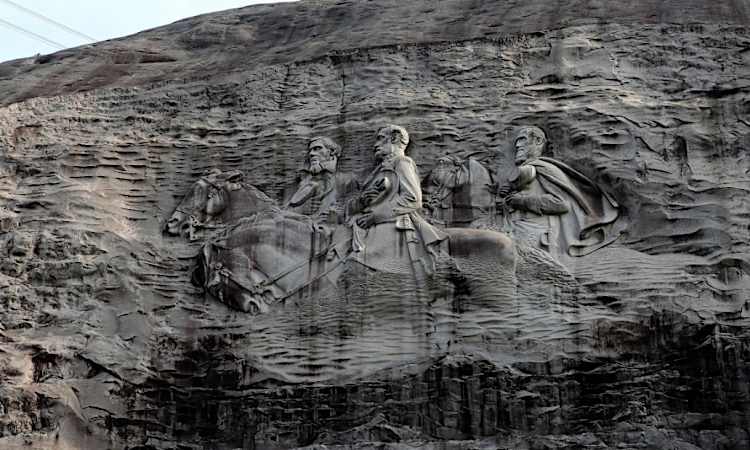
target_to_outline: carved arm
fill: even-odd
[[[540,215],[559,215],[564,214],[570,211],[570,204],[565,200],[553,194],[534,195],[528,194],[518,193],[510,196],[507,200],[508,205],[515,209],[527,211]]]

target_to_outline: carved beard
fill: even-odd
[[[335,173],[337,163],[336,158],[332,158],[322,162],[321,161],[313,162],[311,160],[308,171],[313,175],[317,175],[323,172]]]
[[[391,151],[388,149],[389,150],[384,149],[380,149],[375,152],[375,159],[380,162],[387,160],[390,155],[391,155]]]
[[[320,162],[312,162],[311,160],[310,164],[309,169],[308,169],[311,174],[315,175],[319,174],[323,170],[322,166]]]
[[[518,158],[518,155],[516,155],[515,165],[519,167],[537,159],[542,155],[543,147],[541,146],[530,146],[526,148],[525,154],[523,158]]]

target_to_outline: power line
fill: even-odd
[[[87,35],[59,22],[45,16],[30,9],[16,3],[10,0],[0,0],[1,1],[20,10],[32,15],[40,19],[63,29],[71,33],[88,40],[96,43],[97,39]]]
[[[20,32],[29,36],[35,39],[58,49],[65,49],[66,46],[46,38],[43,36],[31,31],[4,20],[0,18],[0,25],[3,25],[13,30]]]

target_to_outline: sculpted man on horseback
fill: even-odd
[[[318,136],[312,139],[309,144],[305,167],[301,170],[293,194],[289,195],[284,207],[297,213],[311,216],[319,220],[335,223],[343,218],[343,201],[355,193],[358,187],[356,176],[350,173],[345,173],[338,170],[338,161],[341,156],[342,151],[340,146],[330,138]],[[337,217],[331,217],[334,213]]]
[[[418,289],[426,278],[435,276],[435,264],[439,257],[453,261],[452,266],[462,271],[462,279],[471,285],[472,280],[484,280],[493,285],[512,286],[513,282],[497,284],[496,279],[509,279],[514,274],[515,252],[510,238],[495,231],[464,228],[436,229],[421,216],[422,194],[416,163],[404,153],[409,141],[409,134],[401,127],[389,124],[378,131],[373,149],[379,165],[365,179],[362,191],[344,204],[346,185],[335,166],[339,152],[326,152],[333,145],[318,138],[311,142],[306,173],[284,209],[266,208],[259,212],[247,211],[247,216],[226,225],[225,229],[204,245],[193,280],[214,297],[236,309],[253,313],[268,312],[273,305],[295,296],[308,296],[327,288],[336,288],[338,279],[348,264],[356,264],[378,272],[412,276]],[[320,213],[332,210],[344,211],[343,225],[323,218]],[[336,154],[336,160],[325,159],[332,154]]]
[[[378,165],[365,182],[362,194],[349,204],[349,213],[355,214],[350,222],[352,227],[352,259],[376,270],[392,270],[412,271],[419,280],[432,271],[433,261],[437,247],[448,238],[447,234],[428,223],[421,215],[422,195],[419,176],[414,161],[404,154],[409,141],[409,135],[403,127],[388,124],[377,132],[374,150]]]

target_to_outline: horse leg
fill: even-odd
[[[265,313],[269,311],[269,303],[264,294],[254,294],[241,289],[233,297],[233,303],[235,303],[234,307],[239,310],[253,315]]]
[[[273,301],[273,295],[267,291],[259,292],[253,292],[247,287],[241,285],[230,275],[226,273],[226,269],[222,267],[213,267],[211,271],[205,288],[207,292],[220,301],[230,307],[237,310],[255,315],[265,313],[269,311],[269,306]]]
[[[245,287],[240,285],[234,278],[225,263],[234,266],[233,261],[217,257],[217,250],[209,243],[204,245],[197,258],[196,267],[192,271],[191,281],[195,286],[203,288],[206,292],[231,308],[254,314],[259,314],[267,312],[273,296],[267,292],[257,293],[251,292]]]
[[[500,264],[508,266],[514,266],[516,261],[515,245],[510,237],[503,233],[491,230],[463,228],[449,228],[445,230],[450,235],[449,244],[449,251],[452,256],[460,258],[474,258],[492,260]]]
[[[449,236],[449,253],[455,259],[461,273],[462,281],[458,288],[456,306],[457,312],[487,310],[494,310],[506,308],[514,301],[517,289],[516,274],[516,251],[513,241],[505,234],[489,230],[465,229],[447,229]]]

